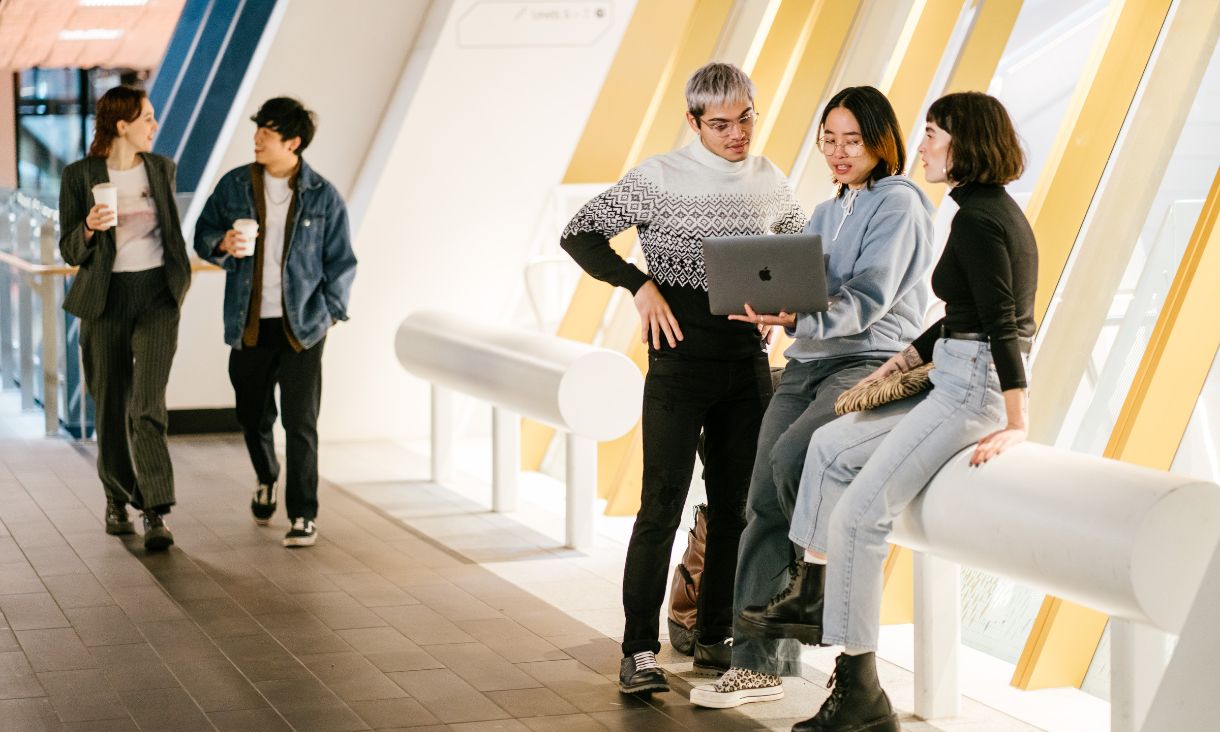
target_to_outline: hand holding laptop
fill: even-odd
[[[760,326],[781,326],[787,328],[795,328],[797,316],[795,313],[761,314],[755,312],[748,303],[744,303],[745,315],[729,314],[728,319],[733,320],[753,323]]]

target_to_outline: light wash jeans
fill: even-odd
[[[887,541],[893,522],[952,456],[1007,423],[1004,403],[988,342],[940,339],[934,348],[933,390],[868,411],[848,414],[813,433],[790,531],[792,542],[828,556],[823,623],[823,643],[875,650],[878,639],[883,582],[883,563],[888,552]]]

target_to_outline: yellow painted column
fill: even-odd
[[[973,0],[975,14],[965,41],[953,67],[944,89],[945,94],[967,91],[979,91],[986,92],[995,74],[1022,7],[1022,0]],[[909,165],[913,178],[937,207],[948,190],[944,184],[928,184],[923,176],[922,167],[916,164],[917,160],[910,160]],[[923,119],[916,118],[915,129],[922,127]]]
[[[1171,0],[1115,0],[1108,32],[1104,31],[1096,48],[1092,71],[1084,75],[1029,203],[1026,212],[1034,230],[1039,249],[1039,273],[1035,317],[1042,320],[1069,257],[1105,168],[1171,5]]]
[[[1072,250],[1170,8],[1171,0],[1116,0],[1107,27],[1099,38],[1091,68],[1083,77],[1027,209],[1039,246],[1039,277],[1035,316],[1041,322]],[[1025,689],[1078,686],[1082,683],[1105,626],[1106,615],[1048,595],[1042,605],[1014,673],[1012,684]]]
[[[609,183],[617,180],[637,162],[635,156],[647,134],[647,127],[640,120],[655,119],[659,99],[670,87],[678,59],[683,57],[683,48],[691,43],[689,31],[694,27],[706,32],[700,21],[699,9],[718,8],[724,1],[668,0],[664,2],[641,2],[637,4],[562,183]],[[586,343],[593,340],[613,293],[613,287],[582,273],[567,310],[558,328],[557,335]],[[553,428],[530,420],[523,420],[521,442],[523,470],[538,470],[554,434]],[[613,238],[612,244],[619,253],[626,256],[634,243],[634,231]]]
[[[882,89],[890,100],[895,110],[900,127],[909,133],[922,120],[923,106],[964,5],[963,0],[927,0],[912,33],[907,40],[906,47],[898,50],[902,59],[891,82]]]

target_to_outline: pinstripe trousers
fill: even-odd
[[[164,267],[136,272],[116,272],[111,275],[104,312],[99,319],[81,321],[81,343],[86,381],[96,407],[95,421],[98,441],[97,469],[108,499],[140,508],[157,508],[164,512],[175,503],[172,466],[167,445],[166,388],[177,341],[180,312],[168,288]]]

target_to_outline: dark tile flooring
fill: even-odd
[[[146,555],[139,536],[118,538],[103,533],[103,495],[93,469],[92,448],[52,439],[0,441],[0,724],[3,730],[316,730],[411,729],[624,730],[755,729],[760,724],[733,711],[707,712],[689,706],[685,682],[675,678],[677,691],[646,702],[621,696],[613,680],[620,656],[616,642],[340,491],[324,486],[321,493],[320,540],[310,549],[287,550],[279,544],[286,525],[281,512],[271,527],[255,527],[247,511],[251,475],[241,442],[228,438],[172,440],[179,502],[168,519],[178,543],[168,552]]]

